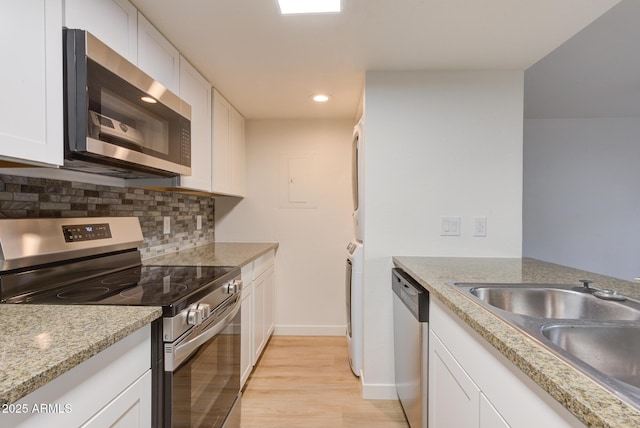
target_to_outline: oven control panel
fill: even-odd
[[[62,227],[64,238],[66,242],[72,242],[87,241],[111,238],[112,237],[110,227],[108,223],[101,223],[97,224],[69,225],[63,225]]]

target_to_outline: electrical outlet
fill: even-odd
[[[163,219],[163,233],[166,234],[170,234],[170,218],[169,216],[165,216]]]
[[[196,220],[196,230],[201,230],[202,228],[202,217],[201,215],[197,215]]]
[[[460,217],[441,217],[441,236],[460,236],[461,224]]]
[[[487,235],[487,218],[485,217],[474,217],[473,222],[473,236],[476,237],[486,237]]]

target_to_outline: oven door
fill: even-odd
[[[173,343],[165,344],[164,405],[164,426],[173,428],[184,427],[239,427],[240,367],[240,334],[241,330],[240,299],[235,297],[230,302],[218,310],[194,331]]]

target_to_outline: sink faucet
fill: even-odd
[[[579,283],[580,281],[582,283],[584,288],[586,289],[590,289],[589,285],[595,281],[588,279],[579,279]]]
[[[596,297],[604,300],[623,301],[627,299],[626,296],[623,295],[614,290],[604,289],[600,289],[589,287],[595,281],[588,279],[580,279],[579,282],[583,283],[583,287],[580,287],[579,291],[590,293]]]

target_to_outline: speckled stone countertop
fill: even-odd
[[[0,405],[13,403],[105,349],[162,315],[161,307],[86,306],[28,305],[1,304],[0,309]]]
[[[148,265],[178,265],[182,266],[187,265],[192,266],[196,265],[209,266],[242,266],[251,262],[269,251],[278,247],[278,243],[252,243],[220,242],[184,250],[174,253],[143,260],[143,264]]]
[[[163,311],[158,307],[92,306],[72,305],[67,306],[49,305],[21,305],[1,304],[0,309],[0,405],[13,403],[130,334],[161,316]],[[142,261],[148,265],[186,265],[241,266],[278,247],[277,243],[215,243]]]
[[[574,283],[579,285],[578,279],[587,278],[594,280],[594,287],[613,289],[635,299],[640,299],[640,284],[613,278],[532,259],[393,257],[394,263],[406,271],[492,345],[586,425],[596,427],[640,427],[640,411],[617,398],[581,372],[561,361],[545,348],[508,324],[448,284],[455,282],[540,283]]]

